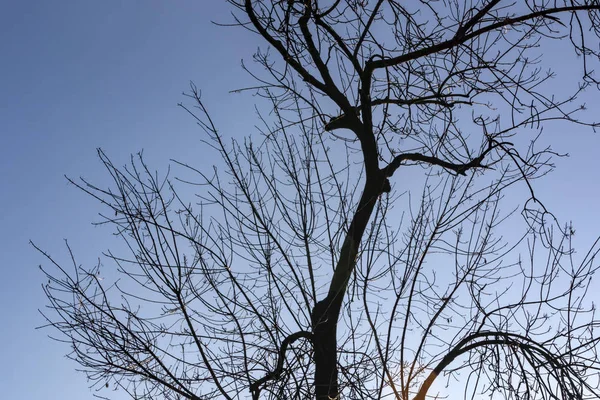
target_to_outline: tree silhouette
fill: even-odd
[[[441,382],[471,398],[542,399],[599,398],[597,339],[594,305],[584,299],[596,268],[597,244],[577,260],[572,250],[573,227],[561,228],[534,192],[535,180],[552,170],[553,149],[538,145],[543,128],[556,120],[596,127],[576,100],[580,93],[599,85],[592,72],[599,56],[600,1],[543,1],[230,0],[236,24],[264,39],[269,46],[254,54],[258,68],[248,71],[258,84],[247,89],[271,104],[251,140],[229,142],[219,131],[194,85],[183,105],[204,131],[206,148],[220,153],[223,164],[211,171],[181,162],[177,181],[153,173],[139,155],[127,167],[117,168],[101,150],[99,155],[114,184],[105,189],[85,180],[70,181],[109,209],[101,222],[112,226],[131,252],[129,256],[108,251],[104,262],[115,266],[122,278],[111,283],[100,280],[100,264],[89,269],[78,265],[70,248],[73,270],[44,252],[53,267],[44,269],[50,282],[44,288],[51,306],[45,318],[71,346],[71,354],[98,388],[114,384],[136,398],[195,399],[378,398],[419,399],[446,393]],[[556,47],[578,56],[581,70],[561,79],[573,83],[571,93],[556,94],[543,52]],[[188,184],[196,191],[193,200],[183,195]]]

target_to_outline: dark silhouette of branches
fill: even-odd
[[[71,354],[97,388],[116,386],[135,398],[196,399],[394,398],[420,400],[459,393],[466,398],[547,399],[594,399],[600,397],[597,321],[594,304],[586,299],[597,264],[598,242],[582,257],[573,252],[573,227],[560,225],[535,193],[536,181],[552,170],[556,152],[544,144],[543,127],[560,121],[596,128],[577,96],[599,84],[592,73],[599,59],[600,1],[535,1],[255,0],[230,0],[236,25],[261,36],[269,46],[255,53],[256,69],[244,68],[258,84],[238,91],[250,91],[269,103],[268,112],[259,114],[257,132],[242,140],[230,140],[221,132],[194,84],[182,106],[202,128],[204,149],[218,152],[223,163],[211,169],[176,160],[177,177],[162,176],[148,168],[140,153],[126,167],[116,167],[102,150],[97,152],[113,183],[105,188],[83,179],[68,181],[104,205],[101,224],[110,226],[126,246],[124,251],[108,251],[96,267],[80,266],[67,243],[72,268],[37,247],[48,258],[46,294],[50,304],[45,319],[71,347]],[[581,69],[566,76],[559,92],[543,55],[551,49],[576,55]],[[120,279],[102,281],[101,268],[115,270]]]

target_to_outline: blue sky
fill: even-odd
[[[200,87],[222,129],[241,133],[243,117],[250,119],[255,112],[247,99],[227,93],[250,82],[240,68],[240,59],[250,59],[258,41],[238,29],[217,27],[209,21],[229,22],[228,9],[219,1],[178,1],[177,6],[163,1],[89,2],[60,0],[4,2],[0,14],[0,131],[2,141],[0,163],[2,188],[0,192],[0,267],[2,271],[0,282],[0,397],[8,399],[26,398],[91,399],[84,375],[73,372],[76,365],[62,357],[68,348],[46,338],[49,331],[34,330],[44,322],[37,311],[46,304],[40,285],[45,281],[37,266],[45,261],[27,244],[30,239],[60,258],[65,256],[63,239],[67,238],[81,259],[93,262],[111,238],[107,231],[90,226],[100,209],[88,198],[66,183],[64,176],[83,177],[102,182],[105,177],[94,151],[100,146],[119,164],[125,164],[130,154],[142,150],[152,166],[163,171],[171,158],[181,158],[197,163],[211,163],[211,157],[200,142],[200,132],[184,111],[176,106],[192,79]],[[228,118],[233,109],[238,118]]]
[[[30,239],[59,258],[66,256],[62,240],[67,238],[81,259],[93,262],[110,241],[106,231],[90,225],[100,209],[94,202],[67,184],[64,174],[74,177],[83,176],[101,184],[105,178],[94,149],[101,146],[118,165],[126,163],[130,154],[143,150],[152,167],[163,171],[172,157],[199,165],[210,166],[213,156],[200,141],[200,132],[192,121],[177,105],[192,79],[201,90],[219,126],[229,136],[242,136],[252,133],[254,120],[253,98],[249,95],[234,95],[227,92],[253,83],[241,69],[240,59],[249,61],[260,40],[240,29],[217,27],[209,21],[230,22],[227,6],[221,1],[37,1],[3,2],[0,14],[0,131],[0,183],[0,269],[0,396],[4,398],[87,399],[92,397],[83,375],[74,372],[76,365],[63,357],[68,348],[47,338],[48,331],[35,330],[43,321],[37,310],[44,307],[45,301],[41,288],[43,277],[37,266],[45,260],[27,244]],[[571,158],[557,161],[558,170],[536,186],[538,193],[563,220],[572,219],[583,248],[599,233],[597,154],[600,137],[587,129],[563,125],[547,131],[548,139],[558,151],[571,153]],[[561,71],[580,67],[576,64],[554,64]],[[591,93],[589,106],[592,111],[599,94]],[[553,64],[564,58],[554,57]]]

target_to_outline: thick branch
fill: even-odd
[[[490,141],[488,146],[479,156],[472,159],[466,163],[452,163],[433,156],[429,156],[418,153],[404,153],[395,157],[393,161],[388,164],[382,171],[385,177],[391,177],[404,161],[409,161],[424,162],[433,165],[437,165],[461,175],[466,175],[467,170],[475,168],[488,168],[488,166],[483,164],[482,163],[486,155],[501,144]]]
[[[457,104],[466,104],[471,105],[472,101],[462,100],[446,100],[446,98],[453,97],[458,97],[469,98],[469,96],[465,94],[461,94],[441,95],[436,94],[432,95],[419,97],[412,99],[398,99],[386,97],[387,98],[376,99],[371,102],[373,106],[385,104],[392,104],[401,106],[425,104],[436,104],[445,107],[452,107]]]
[[[352,108],[353,113],[349,114],[342,113],[342,114],[338,116],[331,119],[324,127],[326,131],[331,131],[344,128],[352,130],[356,128],[358,116],[360,115],[360,108],[356,107]]]

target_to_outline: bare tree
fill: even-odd
[[[598,245],[578,260],[572,252],[572,227],[560,228],[534,192],[535,180],[551,170],[554,151],[538,143],[543,127],[555,120],[596,127],[576,100],[581,91],[598,87],[592,71],[599,57],[600,1],[554,1],[230,0],[237,25],[261,36],[270,46],[254,55],[259,67],[249,71],[258,84],[248,89],[271,104],[252,140],[230,141],[220,134],[194,85],[184,106],[205,132],[205,145],[222,155],[223,165],[209,172],[178,162],[180,174],[174,181],[150,171],[140,156],[123,168],[116,167],[101,150],[99,156],[115,184],[106,189],[84,180],[71,182],[103,204],[109,212],[100,223],[111,225],[130,250],[130,256],[108,252],[102,262],[115,265],[122,278],[110,285],[99,279],[100,267],[79,267],[72,252],[73,270],[47,255],[54,267],[45,269],[49,283],[43,287],[51,304],[45,318],[72,347],[71,355],[98,387],[117,385],[137,399],[290,398],[378,398],[419,399],[458,392],[469,398],[544,399],[598,398],[598,339],[594,305],[584,299],[597,266]],[[581,70],[561,79],[572,82],[572,92],[557,96],[542,51],[557,46],[579,57]],[[183,195],[192,187],[197,197],[192,202]],[[521,187],[530,195],[516,199]]]

